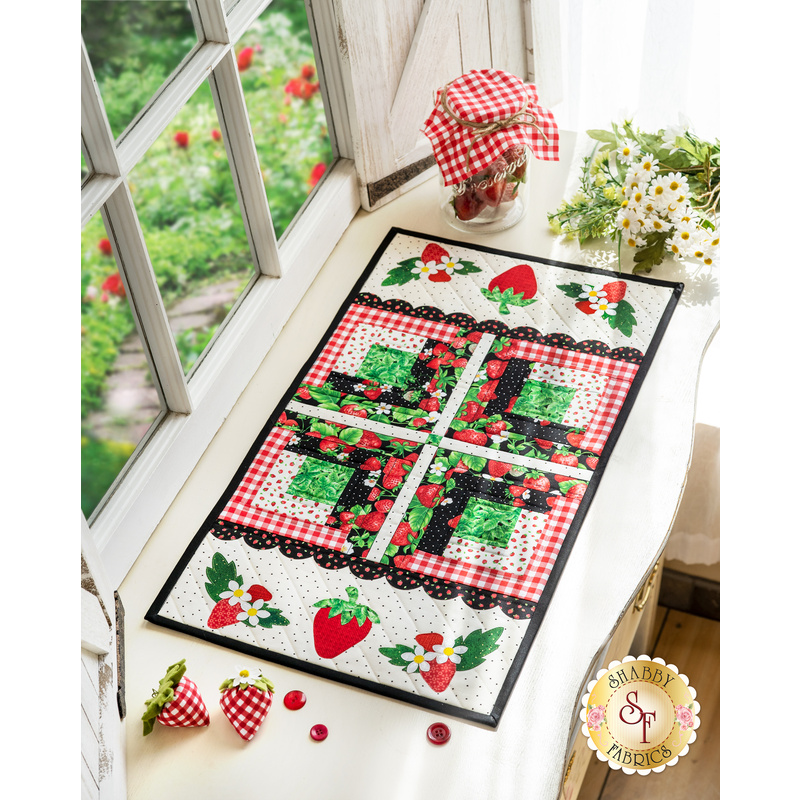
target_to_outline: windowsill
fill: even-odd
[[[525,221],[505,232],[482,236],[458,235],[437,213],[438,182],[429,181],[373,213],[359,211],[301,301],[119,588],[126,609],[128,781],[130,799],[160,797],[169,786],[173,794],[218,797],[234,786],[244,794],[269,794],[276,797],[329,795],[333,786],[354,800],[378,795],[386,800],[423,792],[441,796],[500,796],[504,780],[512,781],[504,795],[555,798],[586,672],[662,550],[680,498],[691,454],[698,372],[702,354],[719,318],[717,297],[711,296],[706,304],[680,305],[616,448],[554,596],[497,731],[448,719],[454,737],[446,748],[423,747],[426,727],[437,718],[429,712],[269,663],[265,671],[278,687],[276,702],[290,689],[301,688],[310,699],[305,713],[285,714],[277,707],[254,743],[239,748],[225,733],[214,695],[221,680],[240,664],[241,655],[143,622],[143,616],[215,501],[222,494],[263,425],[320,339],[391,226],[574,263],[586,263],[595,251],[555,239],[548,230],[546,216],[565,196],[573,160],[557,163],[535,162],[531,172],[531,203]],[[137,710],[169,664],[186,657],[189,675],[205,693],[212,720],[210,730],[158,731],[143,739]],[[333,731],[323,747],[307,738],[310,725],[322,721]],[[386,781],[385,765],[409,757],[402,781]],[[562,133],[562,157],[572,157],[574,138]],[[680,268],[666,265],[659,278],[681,280]],[[354,771],[347,752],[357,747],[360,767]],[[488,767],[481,773],[464,767],[479,761]],[[640,469],[642,451],[647,454],[648,470]],[[635,498],[619,507],[619,496]]]

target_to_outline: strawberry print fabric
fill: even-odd
[[[401,231],[391,231],[313,355],[290,385],[148,612],[149,621],[365,689],[495,726],[521,666],[614,448],[614,444],[680,295],[681,286],[649,278],[618,275]],[[565,287],[612,283],[631,308],[623,323],[584,310]],[[251,736],[258,703],[236,691],[225,701],[242,738]]]

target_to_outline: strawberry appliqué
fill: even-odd
[[[378,650],[389,659],[391,665],[400,667],[410,675],[419,675],[435,693],[442,693],[449,687],[456,673],[474,669],[485,661],[487,656],[499,648],[497,641],[504,631],[501,626],[487,631],[479,629],[473,631],[465,637],[459,636],[454,641],[446,641],[442,633],[434,632],[420,634],[415,637],[416,645],[399,644],[393,647],[383,647]]]
[[[634,314],[634,307],[624,298],[628,287],[624,281],[618,280],[599,286],[587,283],[581,284],[574,282],[557,286],[569,297],[576,300],[576,308],[583,313],[590,316],[599,312],[602,319],[606,321],[611,329],[618,330],[626,337],[631,337],[634,327],[637,323]]]
[[[314,644],[317,654],[323,658],[334,658],[362,641],[369,633],[373,624],[380,624],[380,620],[376,612],[366,605],[358,603],[358,590],[354,587],[346,587],[347,599],[332,598],[319,601],[312,607],[319,608],[314,617],[313,628]]]
[[[419,258],[414,257],[400,261],[397,266],[389,270],[387,276],[381,284],[385,286],[392,285],[402,285],[414,280],[427,279],[435,283],[447,283],[455,276],[478,272],[482,270],[474,262],[453,257],[442,247],[435,243],[429,243],[424,249]]]
[[[498,312],[505,315],[510,313],[509,306],[525,307],[537,301],[535,297],[538,288],[536,278],[532,268],[528,265],[517,265],[497,276],[488,284],[488,288],[481,288],[481,293],[489,300],[499,304]]]
[[[272,599],[272,593],[261,584],[252,584],[246,588],[244,579],[238,572],[235,562],[229,561],[220,553],[215,553],[210,567],[205,568],[208,581],[205,585],[206,591],[215,603],[207,622],[208,628],[217,629],[236,624],[245,624],[252,627],[288,626],[291,622],[282,615],[281,609],[268,606],[267,602]]]

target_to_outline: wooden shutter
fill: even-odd
[[[493,67],[503,69],[529,82],[540,74],[548,86],[537,84],[543,104],[553,104],[560,96],[560,37],[558,0],[352,0],[332,0],[338,28],[339,50],[346,102],[363,209],[373,210],[432,176],[436,169],[430,145],[420,130],[432,107],[436,89],[469,70]]]
[[[124,685],[121,676],[122,655],[121,620],[122,611],[118,596],[111,589],[85,519],[82,515],[81,602],[81,769],[82,800],[123,800],[126,796],[126,778],[122,720],[125,714]]]

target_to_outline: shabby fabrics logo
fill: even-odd
[[[627,774],[661,772],[668,766],[675,766],[696,739],[696,729],[700,726],[699,704],[686,676],[679,673],[677,667],[657,658],[627,656],[621,661],[612,662],[589,683],[580,715],[588,745],[601,761],[607,761],[612,769],[621,769]]]

